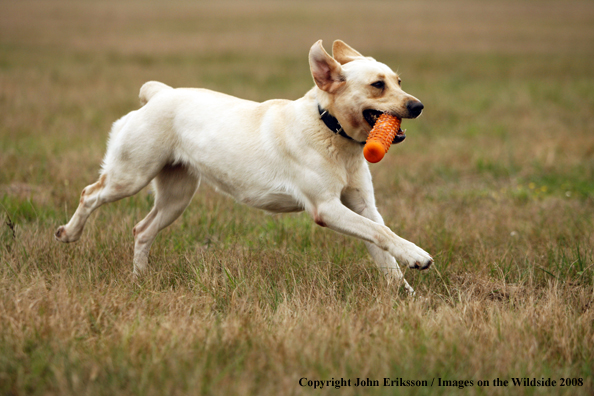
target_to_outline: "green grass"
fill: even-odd
[[[372,394],[590,394],[594,388],[594,217],[594,93],[594,52],[585,44],[594,36],[594,10],[590,2],[455,2],[316,2],[277,2],[258,1],[256,7],[246,2],[21,2],[0,4],[0,395],[89,395]],[[399,71],[406,91],[421,99],[427,108],[418,120],[404,120],[408,140],[393,149],[380,164],[371,165],[378,207],[389,227],[434,255],[435,268],[426,272],[406,271],[405,276],[419,295],[414,299],[382,277],[361,242],[318,227],[304,214],[273,216],[240,205],[203,185],[182,217],[158,236],[151,250],[150,274],[138,282],[132,280],[133,228],[151,209],[153,197],[149,190],[105,207],[92,216],[79,243],[66,245],[55,243],[52,233],[72,215],[82,189],[96,180],[109,129],[115,120],[138,107],[137,92],[145,81],[156,79],[174,86],[206,87],[249,99],[299,98],[313,85],[306,56],[310,46],[321,37],[327,47],[337,37]],[[302,377],[314,380],[349,379],[474,380],[472,387],[365,388],[315,389],[298,386]],[[494,378],[583,378],[583,387],[493,387]],[[477,387],[478,380],[490,380],[490,387]]]

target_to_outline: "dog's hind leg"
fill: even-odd
[[[80,238],[87,220],[91,213],[103,204],[113,202],[134,195],[149,183],[162,168],[166,160],[164,156],[154,155],[157,151],[154,144],[134,149],[127,148],[126,143],[135,137],[125,128],[129,114],[115,123],[110,140],[117,140],[117,135],[122,138],[116,143],[110,141],[99,180],[83,189],[81,195],[78,207],[71,219],[67,224],[59,227],[55,234],[57,240],[63,242],[75,242]]]
[[[148,257],[151,245],[159,231],[165,228],[175,221],[183,212],[189,204],[199,184],[200,178],[189,172],[188,168],[182,165],[168,166],[163,168],[154,179],[155,201],[154,206],[147,216],[135,226],[133,230],[135,242],[134,249],[134,275],[140,275],[145,271],[148,264]]]
[[[108,171],[102,174],[97,182],[86,187],[82,191],[78,207],[71,219],[67,224],[59,227],[55,234],[55,238],[61,242],[75,242],[80,238],[87,220],[91,213],[103,204],[113,202],[123,198],[131,196],[135,194],[148,184],[155,174],[135,169],[130,169],[125,175],[115,172]]]

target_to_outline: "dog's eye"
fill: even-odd
[[[385,84],[384,81],[380,81],[382,80],[375,82],[370,85],[372,86],[379,89],[383,89],[385,88]]]
[[[398,79],[398,85],[401,86],[402,85],[402,81],[399,77]]]

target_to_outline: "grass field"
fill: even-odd
[[[419,1],[411,2],[297,1],[180,2],[176,1],[51,1],[0,2],[0,389],[1,395],[246,395],[357,394],[585,395],[594,393],[594,2],[588,1]],[[404,274],[419,295],[414,299],[381,277],[361,242],[316,226],[305,214],[273,216],[242,206],[203,185],[185,214],[158,237],[152,248],[149,275],[137,283],[132,280],[133,226],[149,212],[153,199],[148,189],[133,197],[102,207],[90,220],[79,243],[66,245],[55,243],[52,233],[73,214],[82,188],[96,180],[111,123],[138,106],[137,91],[146,80],[159,80],[174,86],[206,87],[250,99],[299,98],[313,85],[306,56],[313,42],[323,38],[327,49],[337,37],[399,71],[404,89],[422,100],[426,107],[421,119],[404,122],[408,140],[393,149],[381,163],[372,166],[378,206],[389,227],[434,255],[435,267],[423,273],[407,270]],[[378,379],[380,386],[313,389],[299,380]],[[513,386],[512,378],[556,379],[555,387]],[[427,386],[407,387],[383,386],[384,378],[429,381]],[[472,386],[439,386],[439,381],[472,381]],[[508,386],[494,386],[496,378],[509,381]],[[569,386],[560,386],[562,378],[574,379]]]

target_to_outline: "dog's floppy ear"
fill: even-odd
[[[322,45],[322,40],[318,40],[311,48],[309,54],[309,60],[311,72],[314,80],[316,84],[320,89],[329,93],[335,93],[345,82],[345,81],[340,64],[326,52]]]
[[[364,56],[358,52],[344,42],[340,40],[336,40],[333,44],[333,55],[334,59],[338,61],[342,65],[343,65],[356,59]]]

